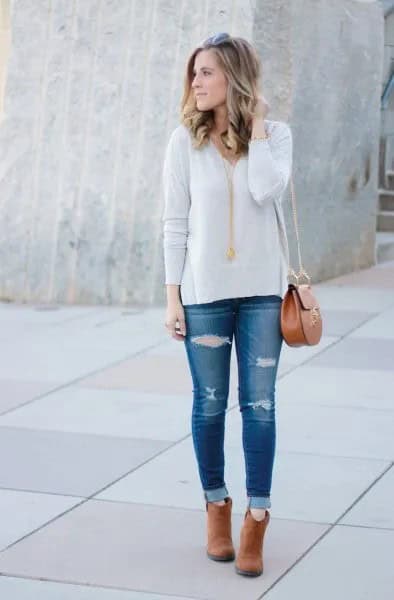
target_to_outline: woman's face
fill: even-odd
[[[202,111],[212,110],[221,105],[226,104],[226,98],[228,83],[223,72],[220,68],[217,62],[216,57],[213,51],[207,49],[199,52],[195,58],[194,65],[192,87],[195,95],[197,108]]]

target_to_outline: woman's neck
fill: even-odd
[[[218,107],[214,111],[214,123],[213,132],[219,135],[227,131],[228,127],[228,111],[226,106],[223,105]]]

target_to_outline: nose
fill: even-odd
[[[192,88],[194,88],[199,86],[199,82],[198,75],[196,74],[193,79],[192,82]]]

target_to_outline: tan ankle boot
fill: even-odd
[[[207,533],[208,541],[206,550],[209,558],[218,561],[229,561],[235,559],[235,554],[231,534],[231,521],[232,499],[227,497],[223,506],[217,505],[211,502],[206,502],[207,522]]]
[[[235,567],[237,573],[242,575],[253,576],[257,576],[263,574],[263,545],[265,532],[270,519],[270,513],[266,509],[266,514],[264,519],[260,521],[255,520],[252,515],[249,508],[248,508],[245,514],[244,520],[240,536],[240,547],[237,556]]]

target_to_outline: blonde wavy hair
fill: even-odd
[[[225,38],[215,44],[215,35],[196,47],[187,61],[183,96],[181,102],[181,122],[190,130],[194,148],[202,148],[209,140],[209,133],[214,125],[214,111],[201,111],[197,109],[195,97],[192,87],[194,64],[195,58],[200,51],[209,49],[214,52],[219,66],[223,71],[228,83],[227,92],[228,124],[228,130],[221,134],[223,143],[236,154],[243,154],[247,153],[251,131],[253,112],[258,97],[259,83],[261,72],[261,64],[257,52],[249,42],[243,38],[230,36],[226,34],[218,34]]]

